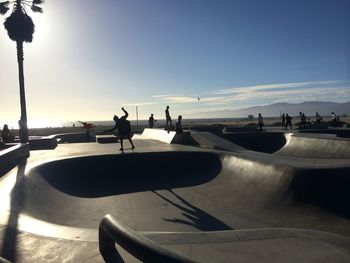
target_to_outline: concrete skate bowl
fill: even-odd
[[[312,228],[350,235],[350,207],[350,193],[347,187],[350,183],[350,168],[328,169],[297,169],[286,166],[239,158],[229,154],[222,153],[218,154],[206,152],[161,152],[133,154],[92,156],[64,159],[45,163],[31,169],[15,186],[12,191],[12,206],[31,217],[59,225],[97,229],[100,220],[106,214],[116,215],[134,229],[142,231],[214,231],[223,230],[274,227]]]
[[[16,186],[17,191],[13,192],[13,197],[23,213],[35,218],[55,224],[77,227],[97,228],[100,219],[106,214],[115,212],[125,214],[128,218],[132,213],[136,222],[142,218],[141,210],[152,210],[152,206],[157,205],[147,198],[156,196],[152,191],[167,189],[190,187],[202,184],[214,179],[221,171],[221,161],[217,155],[205,152],[157,152],[155,153],[138,153],[81,157],[59,160],[45,163],[33,168]]]
[[[350,139],[342,138],[318,138],[317,136],[311,137],[310,136],[304,137],[303,135],[295,134],[286,134],[286,144],[278,151],[274,153],[278,155],[301,157],[314,158],[342,159],[350,159]]]
[[[232,142],[246,149],[254,151],[269,153],[273,153],[281,149],[286,143],[286,139],[283,133],[275,133],[263,132],[263,133],[254,131],[256,132],[238,132],[226,134],[220,134],[220,136],[227,140]]]
[[[258,133],[260,132],[246,132],[244,133],[238,133],[222,134],[221,136],[225,139],[234,143],[244,148],[249,150],[267,153],[272,153],[278,155],[298,157],[317,158],[340,159],[350,159],[350,140],[345,138],[324,138],[320,135],[284,133],[270,132]]]
[[[330,134],[334,134],[338,137],[343,138],[350,138],[350,129],[334,129],[330,128],[328,129],[324,129],[312,130],[314,129],[306,130],[301,130],[298,132],[305,133],[315,133]]]

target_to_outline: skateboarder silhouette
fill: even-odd
[[[117,129],[120,137],[120,142],[121,146],[120,151],[124,152],[123,143],[123,138],[126,137],[129,141],[132,146],[132,150],[136,149],[135,148],[131,138],[131,129],[130,122],[127,120],[126,119],[128,116],[128,112],[122,107],[121,109],[123,110],[124,114],[125,115],[120,118],[119,119],[117,115],[114,115],[113,119],[115,122],[115,126],[111,129],[106,131],[113,131]]]

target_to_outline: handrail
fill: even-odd
[[[152,241],[136,231],[133,230],[127,226],[117,221],[110,215],[106,215],[101,221],[99,227],[99,249],[102,255],[112,254],[116,252],[115,242],[135,257],[143,262],[157,262],[180,263],[197,263],[193,260],[166,248]]]

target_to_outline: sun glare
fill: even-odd
[[[50,28],[49,20],[45,14],[46,13],[41,14],[35,13],[31,13],[30,17],[31,16],[35,25],[35,30],[33,40],[34,45],[36,43],[40,45],[40,43],[45,43],[45,41],[48,37],[49,33],[49,26]]]
[[[42,128],[53,127],[57,127],[61,126],[61,123],[57,121],[54,121],[50,119],[28,119],[28,128]]]

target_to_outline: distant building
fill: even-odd
[[[254,120],[254,115],[248,115],[248,119],[250,120]]]

